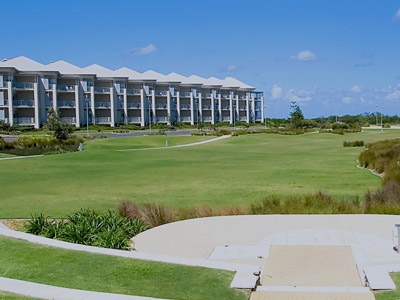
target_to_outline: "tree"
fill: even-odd
[[[296,102],[297,101],[292,101],[291,104],[290,108],[291,108],[290,116],[291,126],[295,128],[300,128],[302,125],[302,121],[304,120],[304,116],[299,106]]]
[[[52,131],[55,137],[60,140],[64,140],[68,138],[71,134],[73,132],[73,128],[70,124],[64,123],[59,120],[57,112],[52,108],[50,108],[49,111],[47,121],[47,125],[49,130]]]

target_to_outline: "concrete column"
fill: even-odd
[[[252,116],[253,116],[252,118],[252,122],[255,123],[255,99],[253,98],[251,98],[251,105],[252,103],[251,107],[252,111]]]
[[[172,117],[171,114],[171,95],[170,91],[167,91],[167,115],[168,119],[167,124],[170,125],[171,123],[170,121]]]
[[[194,97],[193,92],[190,92],[190,101],[191,117],[191,125],[194,125]]]
[[[202,93],[199,93],[199,108],[198,106],[199,112],[198,117],[202,123],[203,120],[203,116],[202,105]]]
[[[36,81],[34,84],[34,119],[35,117],[34,124],[34,128],[38,129],[40,126],[40,122],[39,105],[39,93],[38,84]]]
[[[56,112],[57,110],[57,95],[58,97],[57,92],[57,84],[53,84],[52,92],[53,94],[53,108]]]
[[[219,94],[218,97],[218,102],[219,118],[219,122],[222,122],[222,107],[221,94]]]
[[[261,97],[261,114],[262,122],[264,122],[264,99],[265,98]]]
[[[123,93],[123,102],[124,118],[124,123],[127,124],[128,122],[128,118],[127,101],[127,90],[128,89],[124,88]]]
[[[13,106],[13,92],[12,81],[8,81],[7,83],[8,101],[9,119],[9,123],[12,127],[14,125],[14,121]]]
[[[156,105],[155,100],[155,90],[152,90],[151,93],[152,104],[153,116],[153,123],[155,124],[157,122],[156,119],[156,107],[155,103]]]
[[[75,120],[75,125],[77,128],[80,127],[80,118],[81,106],[81,102],[82,102],[80,98],[79,88],[79,84],[77,85],[75,85]]]
[[[230,94],[230,99],[229,97],[230,103],[229,101],[230,105],[230,124],[233,124],[233,96],[234,95]]]
[[[246,99],[246,121],[249,125],[250,121],[250,113],[249,108],[250,110],[249,105],[249,97],[247,94]]]
[[[111,127],[115,127],[115,99],[117,98],[115,94],[116,92],[113,86],[112,88],[111,86],[110,91],[110,95],[111,111],[110,115],[111,117],[111,121],[110,125]]]
[[[144,90],[145,89],[141,89],[140,91],[141,103],[141,126],[144,127],[145,125],[145,120],[146,106],[147,102],[146,104]],[[149,121],[150,123],[150,120]]]
[[[94,86],[92,86],[90,87],[91,91],[90,95],[91,99],[91,103],[92,119],[92,123],[95,124],[96,124],[95,107],[95,99]]]
[[[212,92],[211,97],[211,124],[215,124],[215,102],[214,95]]]
[[[240,96],[236,95],[236,112],[237,120],[240,120],[240,110],[239,101],[239,97]]]
[[[177,99],[177,118],[178,122],[181,122],[181,117],[180,102],[180,93],[178,90],[176,95]]]

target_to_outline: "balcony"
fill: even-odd
[[[166,90],[162,91],[155,91],[155,95],[158,96],[167,96],[169,91],[164,91]]]
[[[45,103],[45,107],[48,108],[52,107],[53,106],[53,102],[51,99],[50,101],[46,101]]]
[[[128,117],[128,123],[140,123],[141,121],[141,117]]]
[[[241,111],[245,111],[246,110],[246,106],[239,106],[239,110]]]
[[[74,108],[75,106],[75,101],[57,101],[57,107],[60,108]]]
[[[84,92],[86,93],[90,93],[91,91],[91,87],[93,86],[86,86],[86,88],[84,88]]]
[[[168,122],[168,117],[166,116],[160,116],[162,117],[158,117],[154,118],[156,119],[156,122]]]
[[[103,94],[107,94],[110,93],[110,88],[108,87],[95,87],[94,89],[95,93]]]
[[[182,122],[190,122],[191,121],[191,117],[181,117],[180,120]]]
[[[242,121],[247,122],[247,117],[245,116],[240,116],[239,119],[239,121]]]
[[[0,83],[0,88],[7,88],[8,86],[8,82],[7,81],[3,81],[1,82]]]
[[[189,92],[181,92],[180,95],[180,97],[190,97],[191,95],[191,93]]]
[[[23,117],[19,118],[14,118],[14,124],[19,125],[34,125],[35,123],[35,119],[32,117]]]
[[[6,99],[2,100],[4,101],[0,101],[0,106],[8,106],[8,100]]]
[[[191,108],[189,104],[181,104],[180,107],[181,110],[190,110],[190,108]]]
[[[16,107],[34,107],[34,100],[13,100],[13,106]]]
[[[213,98],[215,99],[219,99],[219,94],[213,94]]]
[[[74,117],[60,117],[60,121],[64,123],[71,124],[75,124],[76,122],[76,118]]]
[[[29,90],[35,89],[34,88],[34,83],[26,82],[13,82],[13,85],[14,89]]]
[[[127,104],[127,108],[130,109],[139,109],[141,108],[141,104],[140,103],[136,103],[128,102]]]
[[[221,106],[222,110],[229,110],[230,108],[230,106],[228,105],[224,105],[226,106]]]
[[[203,95],[202,93],[202,98],[209,99],[211,98],[211,93],[204,93]]]
[[[222,99],[230,99],[230,95],[228,94],[224,94],[220,96],[222,96]]]
[[[212,117],[210,116],[204,116],[203,119],[204,122],[211,122],[212,121]]]
[[[52,84],[49,83],[47,86],[46,88],[45,86],[45,90],[53,90],[53,87],[56,85]]]
[[[96,124],[110,124],[111,120],[111,117],[96,117],[95,120]]]
[[[222,122],[226,122],[230,121],[230,117],[228,116],[222,116],[221,120]]]
[[[205,110],[211,110],[212,108],[212,106],[210,105],[202,105],[202,109]]]
[[[111,103],[109,102],[95,102],[95,108],[98,108],[103,109],[101,108],[107,109],[111,107]]]
[[[167,109],[167,104],[161,103],[156,103],[155,108],[158,109]]]
[[[247,96],[245,95],[240,95],[238,96],[239,100],[246,100],[247,98]]]
[[[57,85],[57,90],[60,91],[64,91],[71,92],[75,91],[75,85]]]
[[[127,89],[127,94],[130,95],[141,95],[141,90],[139,89]]]

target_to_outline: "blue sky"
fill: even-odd
[[[94,63],[113,69],[124,66],[140,71],[151,69],[163,73],[177,72],[186,75],[214,76],[218,77],[233,76],[264,91],[268,117],[288,117],[290,101],[295,100],[299,103],[306,117],[326,116],[334,113],[337,104],[339,114],[352,114],[375,111],[376,104],[383,107],[384,114],[400,114],[400,2],[389,0],[382,1],[362,0],[337,0],[215,1],[117,1],[44,1],[2,1],[2,46],[0,50],[0,57],[14,57],[23,55],[43,63],[62,59],[82,67]]]

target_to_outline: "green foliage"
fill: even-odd
[[[343,147],[363,147],[364,145],[364,141],[344,141],[343,143]]]
[[[141,232],[146,230],[147,226],[142,222],[136,219],[127,219],[114,212],[110,211],[104,214],[97,214],[94,210],[83,209],[71,215],[65,219],[57,220],[53,220],[46,218],[41,214],[34,215],[24,226],[24,230],[29,233],[40,235],[50,238],[58,239],[69,242],[108,248],[130,250],[130,238]]]
[[[54,136],[55,137],[60,140],[66,140],[73,133],[74,129],[75,128],[71,125],[66,123],[61,122],[58,117],[58,112],[52,108],[50,108],[48,112],[46,127],[52,132],[53,132]]]
[[[291,108],[290,116],[291,126],[295,128],[301,128],[304,118],[304,116],[299,106],[296,102],[297,101],[295,101],[291,102],[290,110]]]

